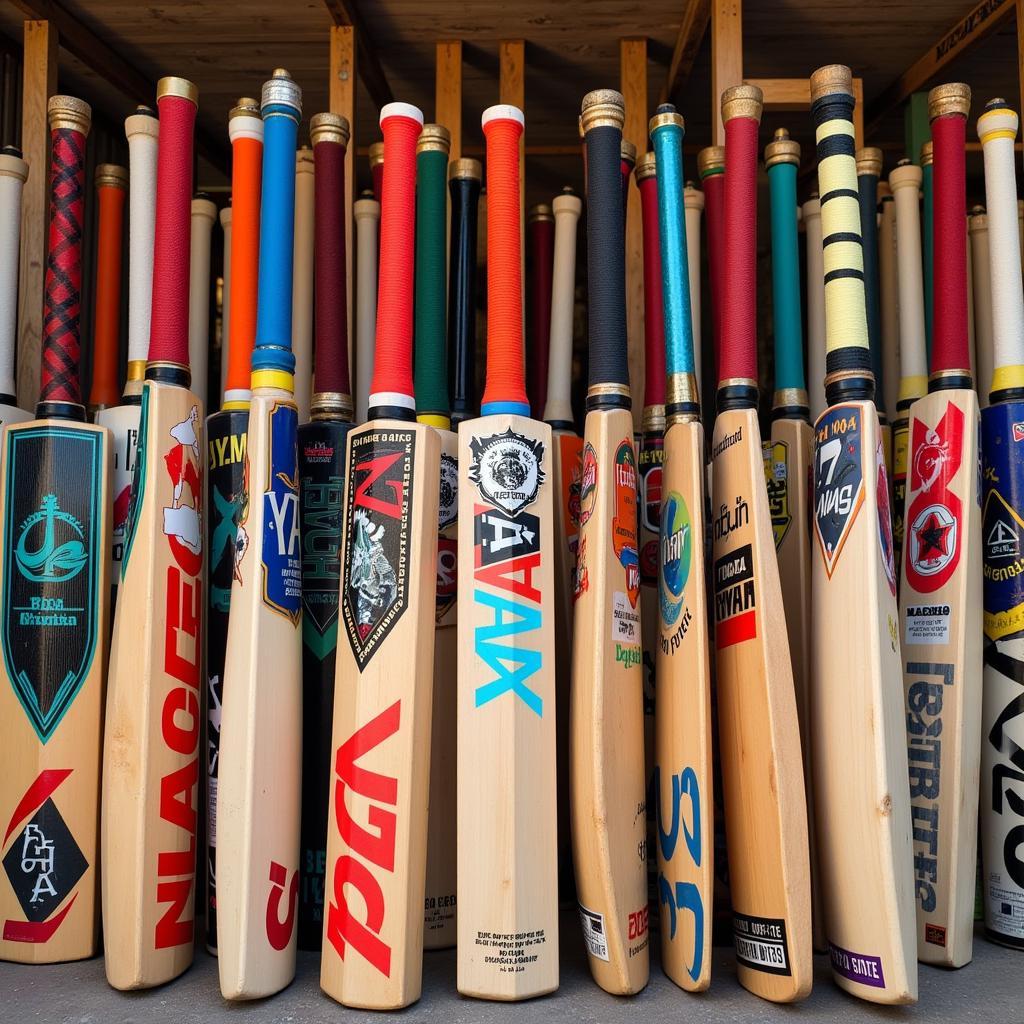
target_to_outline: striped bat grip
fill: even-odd
[[[775,370],[775,390],[777,399],[790,406],[799,403],[781,398],[781,392],[806,391],[803,361],[802,320],[800,287],[799,248],[796,211],[797,201],[796,181],[800,158],[799,144],[791,140],[784,129],[780,129],[766,151],[769,185],[771,225],[772,282]]]
[[[1024,303],[1020,265],[1020,241],[1017,212],[1014,145],[1019,124],[1018,115],[1000,99],[989,101],[977,124],[978,135],[983,146],[992,301],[993,339],[993,368],[991,395],[1024,387]]]
[[[423,114],[417,107],[403,103],[390,103],[381,110],[380,124],[384,138],[383,176],[381,190],[380,252],[374,369],[369,398],[369,419],[379,418],[374,412],[385,411],[388,416],[412,420],[416,415],[411,365],[412,361],[416,153],[417,140],[423,125]]]
[[[252,351],[256,332],[263,148],[264,144],[264,127],[257,100],[245,98],[232,110],[229,121],[229,134],[232,145],[232,204],[228,317],[228,365],[224,398],[224,408],[244,408],[250,397]]]
[[[128,363],[125,396],[138,396],[141,392],[141,383],[144,378],[150,340],[156,203],[156,188],[159,134],[159,120],[149,108],[139,107],[134,114],[125,119],[125,128],[129,154],[129,263],[128,286]]]
[[[653,154],[646,154],[637,164],[637,180],[641,203],[644,298],[645,375],[643,404],[645,408],[665,405],[666,330],[663,303],[662,256],[660,245],[658,199],[660,168]],[[685,233],[682,240],[685,247]]]
[[[933,341],[930,371],[933,376],[953,371],[953,376],[970,376],[967,283],[967,238],[964,211],[966,203],[966,121],[970,104],[970,91],[968,86],[954,83],[933,89],[929,95],[933,149],[934,296],[937,308],[933,323]]]
[[[14,403],[16,384],[14,374],[16,341],[21,212],[23,191],[29,169],[19,150],[6,146],[0,155],[0,222],[5,226],[0,233],[0,398]]]
[[[447,378],[446,329],[447,284],[446,280],[447,178],[450,133],[440,125],[425,125],[418,142],[417,163],[415,247],[414,366],[417,419],[441,429],[450,429],[450,409]]]
[[[451,164],[449,187],[451,203],[450,279],[448,302],[448,343],[453,363],[452,382],[452,419],[458,421],[474,417],[475,412],[476,286],[478,206],[481,188],[482,167],[476,160],[462,159]]]
[[[531,341],[529,348],[530,356],[528,368],[530,385],[528,391],[531,407],[539,413],[546,407],[550,357],[550,344],[555,222],[551,209],[545,205],[532,209],[528,224],[528,243],[530,255],[530,316],[528,321]]]
[[[871,360],[867,327],[859,201],[857,185],[853,115],[852,75],[847,67],[832,65],[818,70],[811,77],[811,113],[815,130],[822,226],[826,331],[826,376],[841,371],[853,371],[865,376],[870,375]]]
[[[875,378],[877,405],[881,407],[883,399],[882,343],[881,332],[879,257],[877,210],[878,181],[881,168],[881,151],[873,148],[864,148],[855,154],[856,161],[860,215],[859,220],[861,229],[866,313],[872,371]]]
[[[310,128],[314,163],[314,201],[315,219],[314,252],[315,382],[316,392],[312,400],[311,413],[313,417],[336,415],[349,421],[353,417],[349,365],[345,191],[345,160],[350,137],[350,128],[347,119],[338,114],[326,113],[312,117]]]
[[[252,360],[252,387],[266,386],[292,391],[295,359],[292,349],[292,314],[297,126],[301,111],[301,92],[287,72],[280,69],[263,85],[261,107],[264,129],[256,331]]]
[[[156,207],[154,236],[149,363],[170,363],[187,372],[189,362],[189,336],[188,331],[193,143],[198,91],[192,83],[178,78],[164,78],[158,84],[158,101],[160,133],[157,157]]]
[[[719,389],[738,383],[749,386],[757,382],[756,327],[756,229],[758,132],[762,102],[760,89],[750,86],[736,86],[724,91],[722,98],[722,116],[725,127],[725,182],[724,233],[725,247],[723,271],[729,294],[728,316],[723,312],[721,350],[719,354]]]
[[[481,405],[481,415],[504,413],[529,416],[530,410],[525,388],[522,349],[523,337],[519,168],[519,140],[525,127],[522,111],[512,105],[496,105],[483,111],[482,125],[486,140],[487,210],[487,322],[488,326],[486,383]]]
[[[705,203],[709,286],[711,302],[712,336],[716,370],[719,364],[722,341],[722,325],[724,301],[723,290],[725,181],[724,172],[724,149],[720,147],[707,147],[698,155],[698,163]]]
[[[120,334],[120,308],[123,217],[128,181],[127,171],[119,166],[109,164],[97,166],[95,179],[98,205],[96,275],[93,334],[93,375],[89,401],[92,408],[107,408],[117,405],[119,400],[118,373]]]
[[[569,189],[552,201],[552,209],[555,224],[547,394],[543,415],[545,422],[570,430],[574,421],[571,398],[572,359],[577,240],[577,225],[582,212],[582,201]]]
[[[625,312],[625,246],[623,193],[621,179],[621,144],[625,105],[622,95],[612,90],[597,90],[584,96],[582,114],[588,173],[587,209],[588,330],[590,354],[587,408],[612,405],[629,408],[630,403]]]
[[[49,225],[45,278],[42,334],[40,407],[46,402],[81,404],[79,375],[82,262],[82,240],[84,204],[85,146],[91,122],[91,109],[83,101],[64,96],[53,96],[48,103],[48,117],[51,134]]]
[[[896,211],[897,233],[897,269],[900,365],[899,404],[905,403],[924,395],[927,383],[927,365],[925,335],[923,279],[920,234],[919,192],[922,178],[921,169],[908,161],[903,161],[890,173],[889,182]]]

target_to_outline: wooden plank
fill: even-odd
[[[872,104],[868,114],[868,130],[872,131],[887,114],[912,94],[926,86],[941,69],[964,54],[969,48],[992,32],[1020,4],[1010,0],[980,0],[901,75],[886,88]],[[1020,33],[1020,22],[1018,18],[1018,36]]]
[[[462,44],[460,40],[447,40],[436,43],[435,116],[435,122],[447,127],[451,136],[450,162],[459,159],[462,155]]]
[[[854,78],[852,82],[854,95],[854,111],[853,118],[855,145],[859,150],[864,144],[865,135],[864,118],[864,105],[863,82],[862,78]]]
[[[632,409],[635,430],[641,430],[645,360],[644,348],[643,264],[642,225],[639,191],[632,186],[627,190],[626,233],[626,315],[628,346],[628,363],[633,400]],[[623,136],[636,147],[638,159],[649,150],[648,133],[647,38],[628,38],[620,40],[620,89],[625,99],[625,120]]]
[[[34,409],[39,396],[44,275],[46,258],[49,131],[47,117],[47,100],[57,89],[57,61],[58,31],[52,23],[34,20],[24,22],[22,109],[22,152],[31,169],[23,193],[19,291],[17,367],[18,405],[27,410]]]
[[[525,41],[521,39],[499,41],[499,103],[514,105],[525,112]],[[520,139],[519,166],[520,185],[521,239],[521,250],[524,255],[522,262],[522,292],[525,304],[526,291],[525,286],[525,141],[525,130]],[[523,318],[525,344],[525,314]]]
[[[711,15],[712,47],[712,103],[711,120],[714,145],[724,145],[724,128],[721,118],[721,96],[724,90],[743,82],[742,0],[712,0]]]
[[[336,26],[351,26],[359,40],[358,55],[358,73],[374,103],[380,108],[393,101],[393,95],[384,72],[365,26],[364,20],[355,0],[323,0],[328,11]]]
[[[330,27],[330,59],[329,110],[343,116],[349,121],[351,136],[345,159],[345,243],[349,257],[346,261],[346,284],[350,381],[352,378],[354,341],[353,280],[353,208],[355,187],[356,85],[357,50],[356,29],[350,25]]]
[[[685,85],[709,24],[711,12],[711,0],[686,0],[684,9],[667,76],[659,97],[659,104],[669,102],[677,89]]]

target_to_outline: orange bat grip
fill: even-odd
[[[120,181],[107,178],[97,184],[98,208],[97,274],[95,298],[93,375],[89,402],[95,408],[108,408],[119,404],[118,370],[120,343],[120,312],[123,228],[126,178]]]
[[[256,334],[262,167],[263,144],[255,139],[242,137],[233,142],[231,270],[229,321],[228,367],[224,391],[246,391],[250,388],[252,351]]]

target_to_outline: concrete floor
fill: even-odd
[[[201,950],[192,968],[175,982],[156,990],[128,995],[112,991],[105,982],[102,959],[44,967],[0,964],[0,1021],[12,1024],[212,1024],[225,1021],[241,1024],[334,1024],[340,1021],[400,1019],[406,1024],[429,1020],[452,1024],[485,1024],[515,1020],[517,1024],[560,1024],[567,1021],[606,1024],[643,1019],[644,1024],[779,1022],[784,1020],[810,1022],[909,1021],[1020,1024],[1024,1019],[1024,953],[1004,949],[977,938],[973,963],[957,972],[920,967],[920,1001],[915,1007],[879,1008],[848,997],[832,985],[826,957],[816,958],[815,987],[809,999],[797,1007],[776,1007],[745,992],[735,980],[731,950],[715,949],[712,988],[702,996],[686,995],[667,980],[655,963],[648,988],[632,1000],[608,996],[591,982],[572,914],[562,920],[562,977],[560,990],[553,996],[516,1005],[489,1003],[460,998],[455,991],[455,951],[426,954],[422,1000],[403,1014],[373,1016],[341,1007],[319,992],[317,954],[300,953],[296,981],[281,994],[258,1003],[231,1005],[220,999],[215,960]]]

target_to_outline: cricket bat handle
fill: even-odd
[[[20,151],[13,147],[5,147],[0,154],[0,222],[5,226],[0,238],[0,400],[9,400],[13,405],[16,392],[14,373],[16,342],[21,213],[23,190],[29,171],[28,165],[21,157]]]
[[[114,164],[103,164],[96,167],[95,180],[98,205],[97,230],[97,257],[93,341],[93,376],[89,402],[93,411],[114,406],[119,402],[118,375],[120,324],[121,260],[124,204],[128,185],[127,170]]]
[[[878,182],[882,164],[882,151],[874,147],[865,147],[855,152],[858,187],[867,324],[872,367],[875,378],[876,407],[884,412],[884,393],[881,345],[881,321],[879,291],[879,260],[877,214],[877,200]]]
[[[301,423],[308,419],[313,373],[314,292],[315,258],[315,176],[313,155],[309,147],[302,146],[295,155],[295,201],[293,229],[292,295],[291,312],[291,346],[295,361],[293,377],[293,389]]]
[[[577,227],[582,211],[582,200],[567,188],[551,202],[555,222],[547,396],[542,418],[557,429],[571,430],[574,422],[571,397],[573,326],[575,302]]]
[[[48,403],[81,404],[79,380],[80,340],[79,329],[81,296],[85,161],[85,143],[91,124],[91,108],[84,101],[68,96],[54,96],[49,99],[47,109],[51,138],[49,231],[45,277],[42,338],[40,407]]]
[[[721,338],[723,307],[722,285],[723,280],[724,232],[724,147],[713,146],[702,149],[698,155],[698,167],[705,204],[709,283],[711,301],[713,349],[715,358],[716,378]]]
[[[922,259],[920,236],[919,193],[922,177],[920,168],[904,160],[888,175],[896,212],[898,301],[899,311],[900,363],[900,404],[925,393],[927,376]]]
[[[482,164],[474,159],[462,158],[449,164],[449,191],[451,204],[450,276],[448,318],[448,344],[453,362],[452,423],[475,417],[476,280],[478,210],[482,176]]]
[[[644,154],[637,163],[635,174],[641,200],[644,300],[645,378],[643,403],[646,420],[649,415],[663,420],[665,400],[665,322],[663,307],[661,261],[658,201],[658,177],[660,172],[655,153]],[[684,234],[679,240],[685,246]]]
[[[898,400],[899,372],[899,316],[897,292],[896,212],[891,189],[886,180],[881,197],[881,223],[879,229],[879,251],[880,304],[884,376],[884,405],[890,416],[895,416]]]
[[[684,188],[684,199],[686,234],[687,263],[691,317],[691,330],[695,369],[698,385],[698,393],[701,393],[700,376],[702,361],[701,278],[700,242],[701,234],[701,219],[705,206],[704,193],[691,182],[687,182]]]
[[[211,248],[213,227],[217,217],[217,207],[209,197],[200,192],[191,202],[189,316],[189,360],[192,389],[206,405],[207,395]]]
[[[220,210],[219,219],[223,235],[223,251],[221,301],[221,350],[220,385],[222,406],[225,400],[230,359],[230,343],[229,339],[231,271],[232,208],[229,204]],[[229,197],[230,204],[233,197]]]
[[[622,183],[622,208],[624,231],[628,211],[629,189],[630,180],[636,165],[637,153],[635,145],[631,142],[623,138],[620,144],[620,167]]]
[[[524,130],[523,112],[512,105],[500,104],[483,111],[482,126],[486,138],[488,321],[486,383],[481,405],[482,416],[503,413],[530,416],[530,409],[525,388],[522,348],[523,316],[522,310],[519,166],[519,142]]]
[[[353,206],[356,229],[357,258],[356,271],[356,355],[355,362],[356,384],[356,421],[361,423],[366,421],[373,366],[373,353],[375,333],[377,290],[377,269],[379,249],[379,227],[381,216],[380,203],[367,191]]]
[[[350,135],[349,122],[342,115],[321,112],[310,120],[310,133],[315,167],[314,190],[316,224],[314,262],[316,295],[315,324],[316,335],[315,368],[316,392],[310,412],[314,418],[329,417],[352,420],[352,407],[348,352],[347,263],[345,231],[345,161]]]
[[[149,350],[153,280],[153,266],[159,121],[150,107],[138,106],[135,113],[126,118],[125,127],[129,153],[129,227],[128,364],[125,395],[140,395]]]
[[[531,313],[529,321],[531,340],[529,372],[530,376],[529,398],[534,412],[539,412],[546,407],[550,357],[550,334],[552,303],[555,222],[552,209],[548,204],[542,203],[531,208],[528,218],[528,243],[530,251],[529,265],[531,274]]]
[[[161,140],[157,155],[156,201],[150,334],[148,363],[171,363],[175,368],[189,370],[189,352],[190,214],[192,194],[192,139],[197,108],[198,88],[182,78],[163,78],[158,84],[158,104]]]
[[[807,279],[808,367],[810,408],[812,421],[824,411],[827,405],[824,392],[826,340],[825,332],[824,279],[820,201],[816,193],[802,205],[803,221],[805,230]]]
[[[973,299],[976,335],[977,369],[976,376],[980,402],[983,409],[989,404],[988,397],[992,382],[993,366],[993,323],[991,274],[988,232],[988,217],[983,207],[975,206],[971,211],[969,233],[972,251]]]

